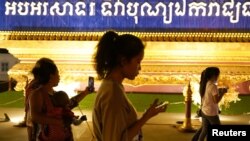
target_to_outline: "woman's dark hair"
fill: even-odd
[[[202,71],[200,81],[200,85],[199,90],[201,98],[204,96],[207,82],[212,78],[214,77],[218,77],[220,73],[220,72],[219,68],[215,67],[210,67],[206,68],[206,69]]]
[[[37,84],[44,84],[48,83],[50,79],[50,75],[52,74],[56,74],[56,73],[58,70],[57,66],[55,64],[52,59],[46,58],[42,58],[38,60],[35,65],[31,72],[32,73]]]
[[[96,71],[99,79],[103,79],[108,74],[116,67],[120,65],[121,65],[121,59],[124,58],[128,60],[129,61],[134,57],[136,56],[144,50],[144,45],[140,39],[134,35],[128,34],[119,35],[113,31],[107,31],[100,40],[97,46],[97,50],[95,56],[94,55],[95,69]]]

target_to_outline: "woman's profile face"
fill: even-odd
[[[139,73],[139,72],[141,69],[141,62],[144,56],[144,52],[142,51],[141,53],[134,57],[129,61],[128,61],[123,65],[122,69],[122,73],[125,79],[126,78],[131,80],[135,79],[135,78]]]
[[[215,74],[212,78],[212,82],[213,81],[216,83],[217,82],[219,78],[219,74],[218,76],[216,75]]]
[[[60,76],[58,71],[56,71],[55,74],[51,74],[50,77],[50,82],[51,82],[53,87],[57,86],[58,85],[60,80]]]

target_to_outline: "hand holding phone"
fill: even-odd
[[[226,87],[220,87],[222,88],[218,88],[219,95],[224,95],[226,92],[227,94],[228,88]]]
[[[164,102],[156,107],[157,108],[162,108],[168,105],[170,103],[168,101],[164,101]]]
[[[90,76],[88,79],[88,91],[90,92],[94,92],[94,77]]]

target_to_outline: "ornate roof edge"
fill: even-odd
[[[139,37],[144,41],[153,41],[186,42],[250,42],[250,33],[246,32],[119,32],[119,34],[124,34],[129,33],[135,35]],[[52,40],[73,41],[97,41],[100,39],[104,32],[48,32],[40,31],[42,32],[36,31],[0,31],[0,40]]]

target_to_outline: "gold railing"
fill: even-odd
[[[128,33],[133,34],[141,38],[142,40],[147,41],[163,41],[184,42],[249,42],[250,40],[250,33],[246,32],[120,32],[118,33],[123,34]],[[104,32],[43,32],[23,31],[0,31],[0,40],[58,40],[79,41],[96,41],[100,39]]]

